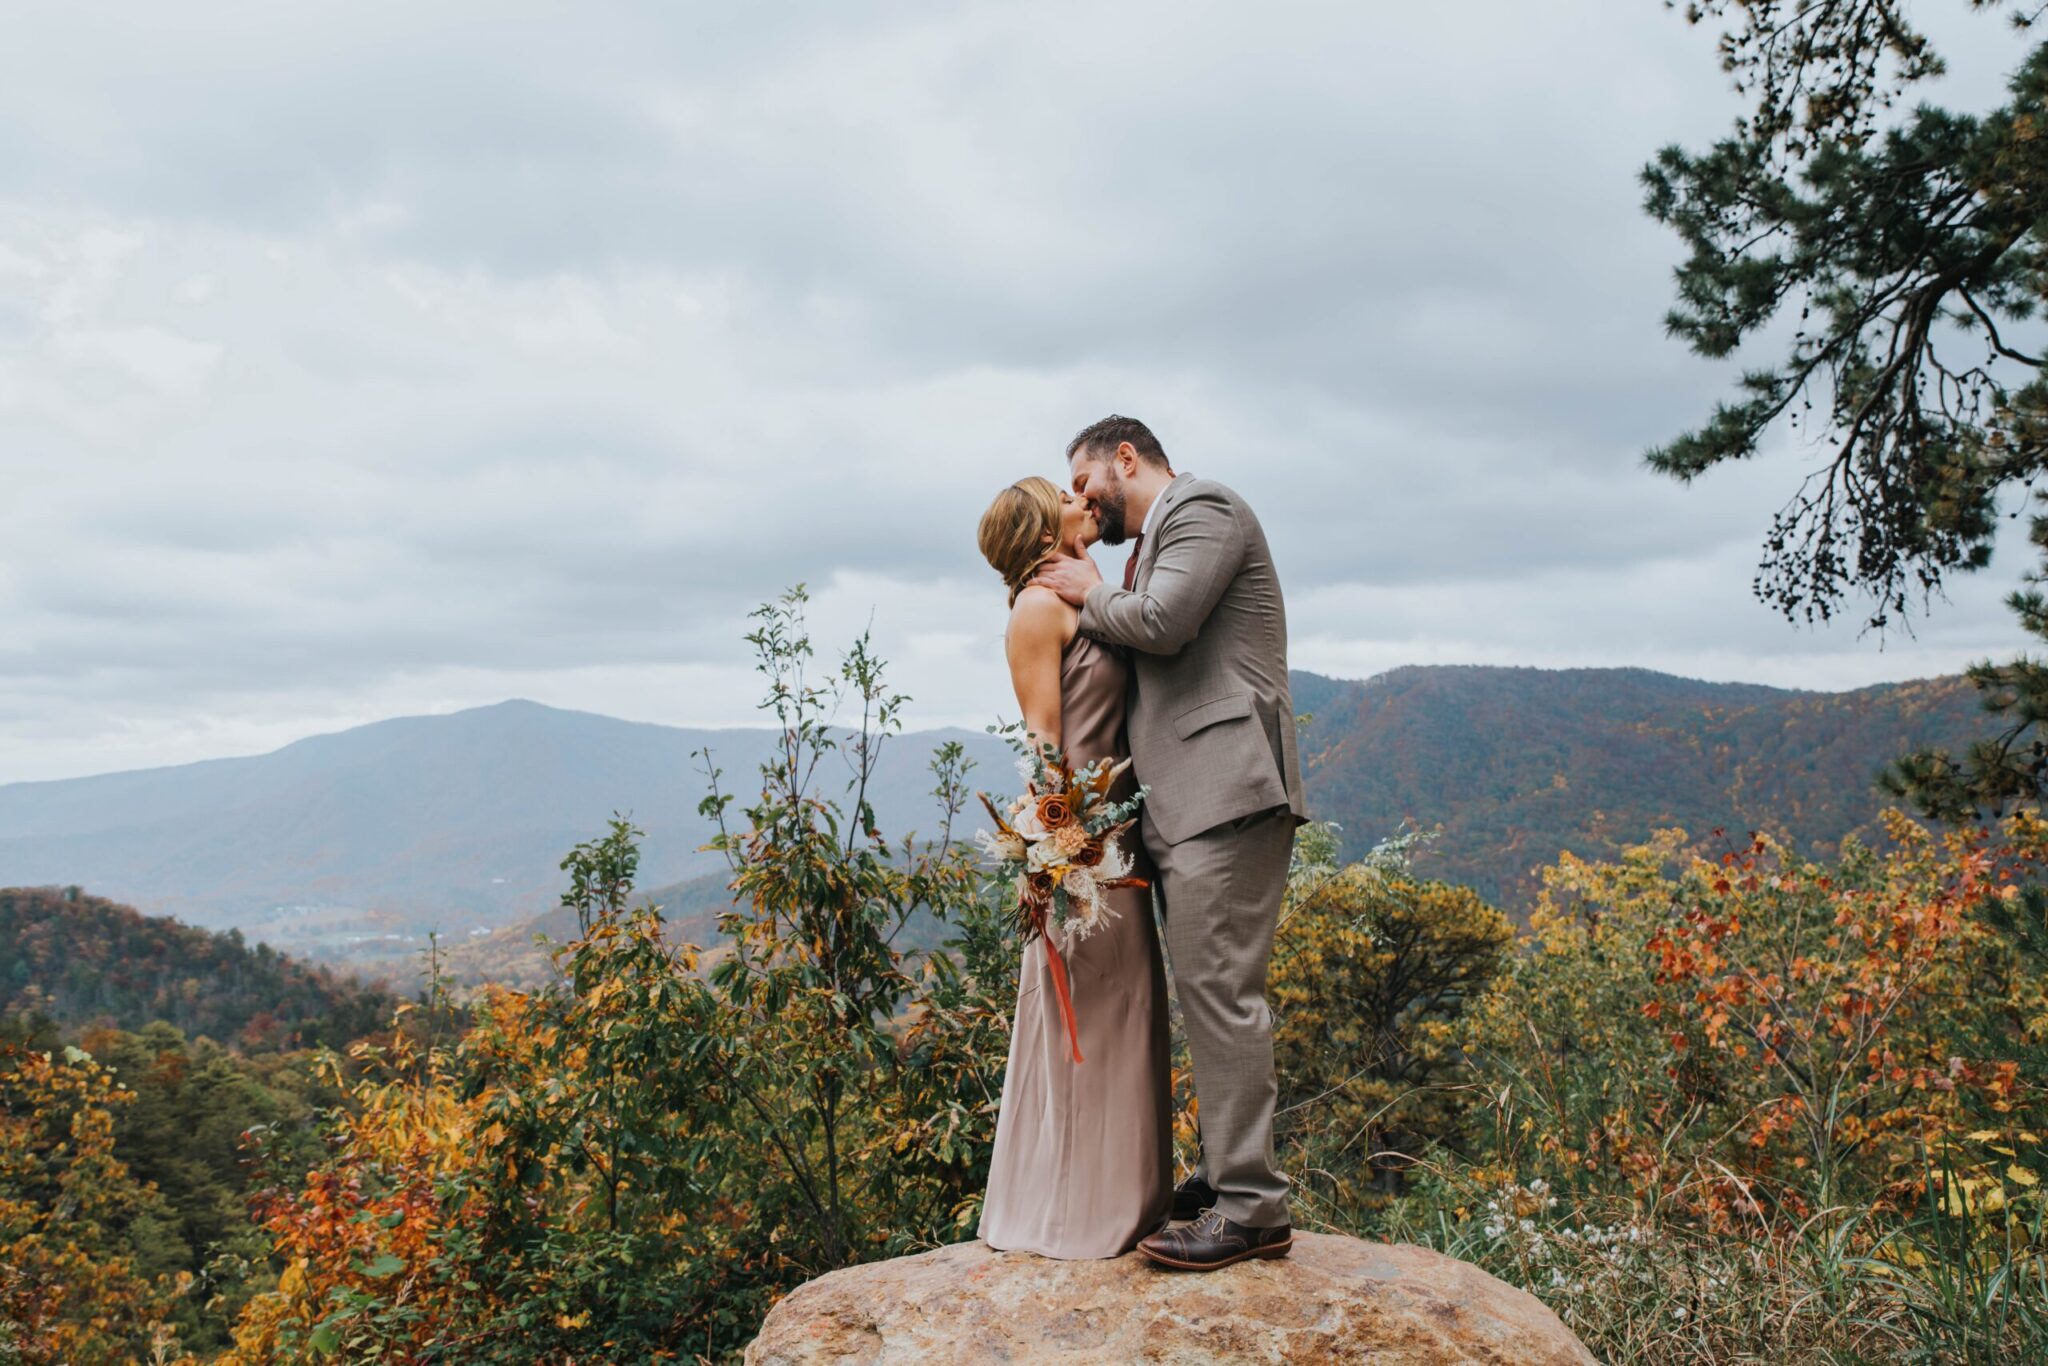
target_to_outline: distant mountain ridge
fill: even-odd
[[[1656,828],[1678,826],[1701,840],[1719,827],[1740,841],[1750,829],[1767,830],[1812,853],[1832,849],[1847,835],[1873,836],[1875,816],[1888,804],[1874,782],[1885,763],[1910,749],[1930,745],[1959,750],[1985,729],[1977,690],[1959,675],[1830,693],[1692,680],[1646,670],[1427,666],[1395,669],[1364,683],[1310,690],[1318,699],[1304,748],[1311,757],[1310,793],[1316,810],[1344,822],[1347,849],[1355,853],[1407,821],[1444,831],[1417,859],[1419,871],[1473,886],[1502,906],[1519,911],[1532,904],[1539,884],[1533,870],[1567,850],[1585,857],[1610,857]]]
[[[440,716],[401,718],[300,741],[267,755],[61,781],[0,785],[0,885],[69,884],[202,926],[234,927],[306,957],[391,957],[433,926],[459,941],[534,916],[555,904],[561,855],[621,809],[647,830],[641,878],[648,887],[690,881],[717,870],[697,808],[705,783],[695,752],[710,747],[729,791],[747,795],[771,737],[766,730],[693,730],[626,721],[517,701]],[[1661,826],[1771,828],[1811,847],[1868,827],[1882,804],[1871,782],[1882,763],[1915,744],[1960,746],[1983,727],[1974,690],[1959,676],[1827,693],[1689,680],[1643,670],[1415,666],[1360,682],[1294,674],[1296,709],[1314,715],[1305,737],[1311,803],[1319,817],[1339,821],[1354,852],[1411,821],[1445,831],[1422,857],[1422,871],[1467,882],[1511,909],[1527,907],[1536,884],[1530,871],[1563,851],[1605,855]],[[957,738],[979,765],[970,781],[999,791],[1012,785],[1009,750],[991,736],[965,731],[909,733],[887,744],[874,792],[884,829],[930,831],[936,819],[927,762],[936,744]]]
[[[680,881],[716,868],[716,857],[699,851],[713,832],[696,810],[707,783],[697,755],[708,747],[729,791],[748,792],[771,745],[769,731],[683,729],[511,701],[441,716],[399,718],[296,742],[270,754],[86,778],[0,786],[0,885],[71,884],[202,926],[235,927],[303,955],[355,957],[378,941],[394,947],[432,925],[458,937],[534,913],[555,901],[561,859],[572,844],[600,833],[613,811],[626,812],[647,832],[641,871],[648,885]],[[936,818],[927,764],[938,743],[957,738],[1010,783],[1008,750],[991,736],[965,732],[931,732],[893,738],[884,747],[873,795],[879,815],[890,830],[930,829]]]

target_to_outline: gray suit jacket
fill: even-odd
[[[1128,733],[1136,777],[1152,789],[1142,810],[1146,824],[1169,845],[1259,811],[1286,806],[1298,821],[1307,819],[1287,669],[1287,632],[1281,588],[1261,526],[1242,498],[1220,483],[1183,474],[1164,490],[1129,593],[1106,581],[1090,591],[1081,609],[1080,631],[1133,651]]]

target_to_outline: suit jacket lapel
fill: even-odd
[[[1140,548],[1140,559],[1133,582],[1134,589],[1142,588],[1148,579],[1160,535],[1168,515],[1193,476],[1183,473],[1176,476],[1159,496],[1159,504],[1153,518],[1153,530]]]

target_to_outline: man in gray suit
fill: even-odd
[[[1253,1257],[1281,1257],[1292,1242],[1286,1179],[1275,1166],[1273,1131],[1276,1085],[1265,980],[1295,829],[1306,816],[1287,670],[1285,610],[1263,529],[1245,502],[1222,484],[1174,472],[1159,441],[1142,422],[1114,415],[1080,432],[1067,449],[1074,490],[1093,506],[1106,546],[1136,535],[1120,588],[1104,582],[1088,558],[1055,558],[1036,579],[1080,609],[1080,631],[1133,652],[1127,726],[1135,773],[1150,789],[1140,826],[1154,865],[1170,960],[1193,1065],[1201,1141],[1199,1171],[1175,1191],[1175,1223],[1140,1242],[1139,1250],[1159,1265],[1203,1271]]]

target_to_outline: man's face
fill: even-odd
[[[1075,454],[1071,464],[1072,484],[1075,493],[1093,508],[1100,532],[1100,542],[1109,546],[1121,545],[1126,539],[1126,497],[1123,481],[1113,457],[1089,452]]]

